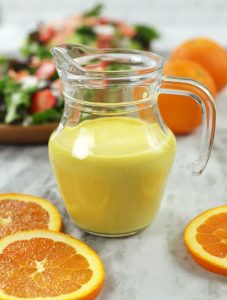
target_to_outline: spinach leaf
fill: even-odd
[[[99,16],[101,13],[103,9],[103,5],[100,3],[96,5],[91,9],[87,11],[83,14],[85,17],[95,16]]]
[[[149,48],[150,41],[159,37],[159,34],[154,28],[146,26],[147,25],[136,25],[135,28],[137,32],[134,38],[137,41],[141,43],[144,48]]]
[[[28,39],[24,44],[20,50],[21,54],[25,57],[27,57],[36,56],[40,58],[40,59],[51,58],[51,54],[48,47],[44,45],[42,45],[38,42],[36,41],[32,41]]]
[[[106,70],[111,71],[117,71],[122,70],[126,71],[131,69],[131,67],[127,65],[118,63],[113,63],[109,64],[106,68]]]
[[[77,40],[81,42],[80,43],[87,45],[91,45],[96,39],[96,34],[92,28],[86,25],[82,25],[84,26],[81,26],[75,30]]]
[[[4,122],[8,124],[14,123],[20,121],[22,121],[26,114],[28,114],[28,110],[30,105],[32,93],[33,94],[40,87],[37,85],[33,86],[23,89],[21,84],[17,82],[10,77],[8,76],[4,76],[0,81],[0,91],[6,109],[5,110]]]
[[[97,36],[96,35],[92,28],[86,25],[83,25],[76,29],[76,33],[78,33],[82,35],[87,35],[93,37]]]
[[[36,113],[32,115],[31,116],[31,124],[41,124],[49,122],[58,122],[60,120],[62,113],[57,110],[53,108],[51,109],[49,109],[42,112]]]
[[[10,59],[8,57],[0,56],[0,74],[5,74],[8,70],[10,63]]]
[[[10,77],[9,76],[5,76],[0,79],[0,92],[4,94],[4,95],[9,94],[18,89],[20,85],[19,83],[18,83]]]

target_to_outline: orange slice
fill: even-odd
[[[94,299],[99,293],[102,287],[104,279],[104,271],[102,263],[96,253],[84,243],[65,234],[46,230],[32,230],[17,233],[7,236],[0,240],[0,299],[11,300],[28,299],[41,299],[65,300],[72,299],[89,300]]]
[[[62,224],[61,217],[56,207],[46,200],[31,195],[17,194],[12,193],[10,194],[0,194],[0,238],[13,233],[20,231],[36,229],[47,229],[55,231],[60,231]]]
[[[190,253],[196,262],[203,267],[213,272],[221,274],[227,276],[227,206],[221,206],[206,211],[201,214],[192,220],[187,226],[184,233],[184,240],[187,247]]]

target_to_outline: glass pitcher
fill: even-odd
[[[176,143],[174,135],[166,126],[159,112],[157,98],[160,93],[182,95],[189,96],[200,105],[203,117],[202,141],[198,159],[194,162],[192,170],[193,174],[198,175],[202,173],[209,158],[213,142],[215,127],[215,106],[213,98],[209,91],[199,83],[189,79],[162,76],[163,59],[158,56],[149,52],[119,49],[107,49],[97,50],[81,45],[62,45],[51,49],[54,57],[58,73],[63,83],[65,102],[65,106],[61,122],[50,138],[49,143],[49,156],[61,195],[68,211],[75,223],[82,229],[93,234],[105,236],[121,236],[130,235],[138,232],[150,224],[156,216],[174,158]],[[198,93],[192,93],[187,87],[195,86]],[[173,89],[181,84],[183,89]]]

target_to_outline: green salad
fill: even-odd
[[[41,124],[49,122],[59,122],[62,112],[64,103],[62,93],[62,87],[55,68],[49,49],[55,45],[65,43],[71,43],[84,44],[92,47],[101,48],[125,48],[145,50],[150,50],[150,42],[158,37],[158,34],[154,28],[143,25],[129,25],[124,22],[107,18],[101,15],[103,5],[99,4],[90,10],[80,15],[72,16],[69,18],[46,24],[46,23],[41,24],[32,32],[28,35],[20,50],[21,58],[4,57],[0,57],[0,123],[9,124],[20,124],[24,125]],[[121,66],[115,65],[110,67],[117,71]]]

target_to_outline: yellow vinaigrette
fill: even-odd
[[[85,121],[74,127],[65,127],[61,132],[53,133],[49,143],[49,155],[60,191],[68,211],[77,225],[86,230],[94,233],[108,235],[122,235],[137,232],[151,223],[157,213],[168,175],[174,158],[176,143],[174,135],[168,129],[168,134],[164,133],[158,124],[148,124],[141,120],[127,117],[106,117],[93,120]]]

